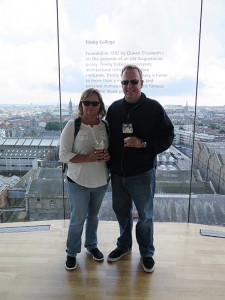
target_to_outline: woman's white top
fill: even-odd
[[[68,161],[78,154],[85,155],[89,154],[94,151],[94,147],[96,143],[96,140],[100,142],[103,139],[106,150],[108,147],[108,136],[106,130],[105,124],[101,122],[97,125],[92,126],[81,123],[80,129],[77,134],[77,135],[74,141],[74,135],[75,125],[74,120],[69,120],[66,125],[62,132],[60,140],[60,144],[59,157],[60,161],[68,164],[67,176],[71,179],[78,184],[89,188],[93,188],[102,186],[106,184],[109,176],[109,172],[105,161],[98,162],[94,162],[74,163]]]

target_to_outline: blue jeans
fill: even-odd
[[[67,181],[67,188],[70,201],[70,220],[68,233],[67,240],[67,250],[66,248],[67,255],[71,256],[76,257],[77,253],[81,253],[81,238],[85,221],[86,219],[85,238],[85,242],[84,246],[89,250],[96,248],[98,243],[97,234],[98,223],[99,219],[98,216],[102,201],[106,191],[107,185],[95,188],[90,188],[84,187],[74,182]]]
[[[120,228],[120,236],[117,240],[117,246],[119,250],[126,251],[131,250],[132,246],[132,239],[133,217],[132,213],[133,209],[133,201],[135,205],[139,216],[136,228],[136,238],[139,245],[139,249],[141,257],[153,257],[155,249],[153,243],[153,202],[155,182],[155,175],[156,169],[154,168],[149,171],[136,176],[122,177],[116,174],[111,174],[113,208],[118,220]]]

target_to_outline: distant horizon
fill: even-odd
[[[31,106],[29,105],[38,106],[58,106],[59,104],[60,103],[47,102],[49,103],[34,103],[30,102],[32,103],[20,103],[22,104],[15,103],[5,104],[7,103],[3,103],[0,105],[9,107],[12,106]],[[165,107],[171,106],[178,107],[186,107],[186,103],[185,105],[179,104],[166,104],[162,106]],[[224,105],[197,105],[197,107],[225,107],[225,103]],[[69,104],[69,100],[68,102],[65,102],[61,103],[61,105],[67,105]],[[195,105],[191,105],[187,104],[188,107],[195,107]],[[75,104],[72,100],[72,104]],[[78,103],[76,104],[77,106],[78,104]],[[107,104],[106,106],[108,106]],[[0,108],[1,110],[1,106]]]

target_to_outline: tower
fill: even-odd
[[[188,112],[188,101],[186,101],[185,112]]]
[[[70,97],[69,106],[69,115],[71,116],[73,112],[72,103],[71,99]]]

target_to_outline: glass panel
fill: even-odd
[[[155,199],[155,221],[188,222],[188,214],[191,174],[192,151],[195,108],[195,100],[200,11],[200,1],[160,1],[100,1],[78,1],[74,2],[68,1],[60,1],[60,29],[62,92],[63,106],[67,106],[70,99],[75,107],[78,103],[82,91],[89,87],[96,87],[102,92],[104,101],[107,106],[114,101],[123,97],[120,81],[121,68],[126,64],[137,64],[143,71],[144,83],[143,92],[149,97],[158,100],[165,108],[175,126],[176,136],[173,146],[165,152],[158,155],[157,181]],[[100,219],[116,219],[111,207],[111,193],[110,188],[104,200],[100,215]],[[205,189],[201,185],[197,192],[204,193]],[[138,213],[134,211],[134,217]]]
[[[199,82],[196,123],[196,127],[194,149],[193,173],[197,175],[198,183],[204,187],[204,191],[199,195],[195,191],[193,186],[191,190],[191,208],[190,221],[200,223],[225,226],[225,208],[224,204],[225,184],[225,116],[225,103],[224,99],[225,93],[225,84],[224,80],[225,72],[225,37],[223,28],[225,23],[225,3],[222,1],[213,1],[205,0],[203,6],[202,24],[201,47]]]
[[[57,169],[58,163],[58,147],[60,132],[58,80],[57,26],[56,19],[56,3],[52,0],[41,1],[37,0],[10,0],[0,2],[0,47],[1,51],[0,62],[0,192],[0,222],[26,221],[40,219],[48,219],[50,215],[46,211],[48,207],[54,212],[55,192],[54,185],[57,185],[58,196],[62,195],[62,181],[61,170]],[[64,217],[63,210],[60,217]],[[57,218],[59,214],[53,213]],[[51,129],[49,123],[53,124]]]
[[[156,0],[135,2],[130,0],[120,1],[59,1],[59,47],[60,74],[58,74],[57,27],[56,1],[50,0],[41,1],[35,0],[8,1],[0,2],[0,45],[1,49],[0,66],[0,188],[0,222],[69,218],[69,204],[63,181],[61,165],[58,161],[58,150],[60,130],[69,119],[74,118],[81,93],[88,87],[96,87],[101,91],[106,106],[123,97],[120,81],[120,71],[125,64],[136,64],[143,70],[144,84],[143,91],[148,97],[156,99],[164,106],[174,125],[176,136],[172,147],[157,157],[157,179],[155,199],[155,221],[190,222],[224,225],[224,203],[225,181],[224,152],[224,105],[223,101],[224,77],[224,5],[223,1],[204,1],[203,10],[201,45],[201,53],[198,52],[201,1],[187,0],[175,1]],[[111,190],[109,186],[100,213],[100,219],[116,219],[111,207]],[[197,94],[196,93],[198,54],[200,54],[200,69]],[[61,93],[59,98],[58,75],[61,79]]]

